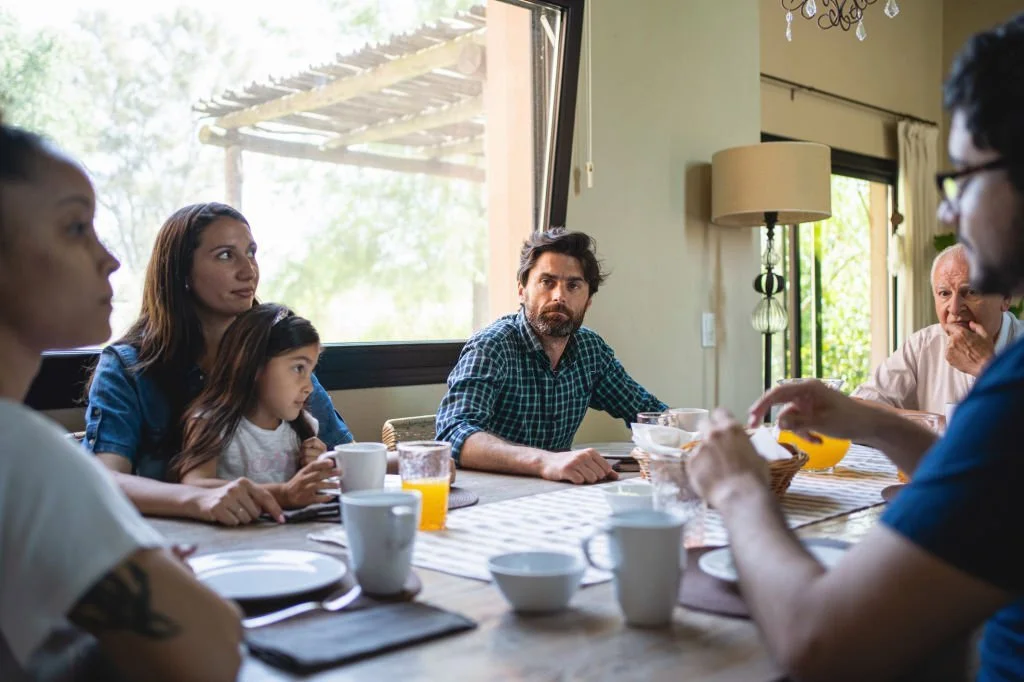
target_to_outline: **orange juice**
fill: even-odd
[[[802,438],[790,431],[783,430],[779,432],[778,442],[783,443],[791,443],[808,454],[809,460],[802,468],[808,470],[827,470],[839,463],[848,451],[851,441],[833,438],[817,434],[822,440],[821,444],[812,443]]]
[[[910,479],[909,478],[905,473],[898,469],[897,473],[898,477],[898,480],[902,483],[908,483]]]
[[[438,478],[425,478],[402,481],[402,490],[418,490],[422,496],[422,503],[419,530],[439,530],[444,529],[448,507],[449,487],[449,476]]]

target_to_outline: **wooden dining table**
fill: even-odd
[[[611,582],[584,587],[575,595],[569,610],[551,615],[524,617],[513,613],[494,584],[414,567],[424,586],[418,600],[465,616],[477,622],[476,630],[381,655],[301,678],[314,681],[389,680],[601,680],[699,680],[707,682],[767,682],[783,678],[752,621],[709,614],[677,607],[671,628],[642,629],[625,626]],[[198,544],[197,555],[240,549],[306,549],[348,559],[344,548],[307,539],[308,534],[333,527],[337,522],[310,522],[278,525],[267,523],[231,528],[182,520],[152,519],[153,525],[172,542]],[[460,470],[457,485],[479,494],[479,505],[559,490],[571,484],[521,477]],[[877,523],[883,507],[879,505],[805,526],[796,532],[801,536],[826,537],[856,542]],[[246,661],[239,679],[245,681],[298,679],[250,657]]]

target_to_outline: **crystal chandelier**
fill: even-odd
[[[823,10],[819,15],[817,0],[781,0],[781,4],[786,11],[786,40],[792,42],[792,24],[795,12],[807,19],[817,18],[818,26],[823,29],[839,27],[846,31],[856,24],[855,35],[861,42],[868,36],[863,21],[864,10],[870,5],[876,4],[877,0],[820,0]],[[900,12],[896,0],[886,0],[883,13],[891,19]]]

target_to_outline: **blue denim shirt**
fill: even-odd
[[[138,359],[137,350],[128,344],[116,344],[103,349],[89,393],[89,401],[86,413],[86,432],[84,446],[94,453],[112,453],[126,457],[131,462],[133,474],[165,481],[168,458],[160,447],[169,429],[178,427],[170,422],[170,407],[164,394],[153,379],[144,372],[138,374],[132,370]],[[335,409],[329,395],[313,375],[313,390],[307,406],[309,413],[319,421],[319,437],[330,449],[339,444],[351,442],[353,438],[347,426]],[[197,365],[191,369],[184,378],[189,399],[195,398],[202,389],[204,378]]]

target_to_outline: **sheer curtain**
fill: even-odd
[[[942,229],[936,215],[939,199],[934,179],[939,163],[938,128],[933,125],[909,121],[900,121],[897,126],[899,158],[899,196],[904,219],[891,250],[897,271],[900,276],[898,341],[902,343],[913,332],[936,322],[930,279],[930,268],[936,253],[932,240]]]

